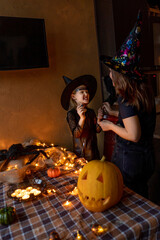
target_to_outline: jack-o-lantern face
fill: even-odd
[[[123,190],[123,180],[122,175],[119,169],[112,163],[107,161],[93,160],[88,163],[83,167],[82,171],[79,176],[78,181],[78,192],[79,198],[82,204],[89,210],[95,212],[100,212],[105,210],[118,203],[120,200],[122,196]]]

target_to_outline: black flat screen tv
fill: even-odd
[[[47,48],[46,38],[45,25],[44,19],[31,18],[9,17],[1,16],[0,19],[0,70],[10,70],[23,69],[42,68],[49,67],[48,55]]]

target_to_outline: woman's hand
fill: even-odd
[[[109,115],[118,117],[119,112],[117,110],[113,110],[110,105],[109,102],[104,102],[102,106],[102,107],[104,111],[105,112]]]
[[[141,128],[138,116],[136,115],[134,116],[123,119],[124,127],[117,125],[107,120],[99,121],[98,122],[103,131],[108,131],[110,130],[114,132],[122,138],[123,138],[130,141],[134,142],[138,142],[141,136]]]
[[[111,115],[112,109],[109,103],[110,102],[104,102],[102,106],[102,107],[104,111],[105,112],[109,114],[110,115]]]
[[[98,119],[97,123],[99,124],[103,131],[107,131],[111,130],[111,126],[114,124],[110,121],[106,120],[100,121]]]

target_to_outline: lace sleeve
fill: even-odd
[[[81,136],[82,132],[83,129],[81,128],[77,122],[74,114],[70,112],[68,112],[67,115],[67,121],[68,123],[73,136],[76,138],[79,138]]]
[[[99,124],[97,122],[96,124],[96,132],[99,133],[100,133],[102,129],[101,128]]]
[[[102,129],[101,128],[99,124],[97,122],[97,118],[94,112],[94,122],[95,128],[97,133],[100,133]]]

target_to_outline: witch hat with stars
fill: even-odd
[[[123,74],[126,75],[130,78],[137,79],[142,79],[142,73],[139,66],[140,54],[139,56],[140,44],[141,29],[142,23],[142,15],[140,11],[139,11],[138,15],[137,20],[132,30],[126,39],[117,53],[114,57],[104,56],[104,55],[100,57],[100,60],[106,65],[110,68]]]

